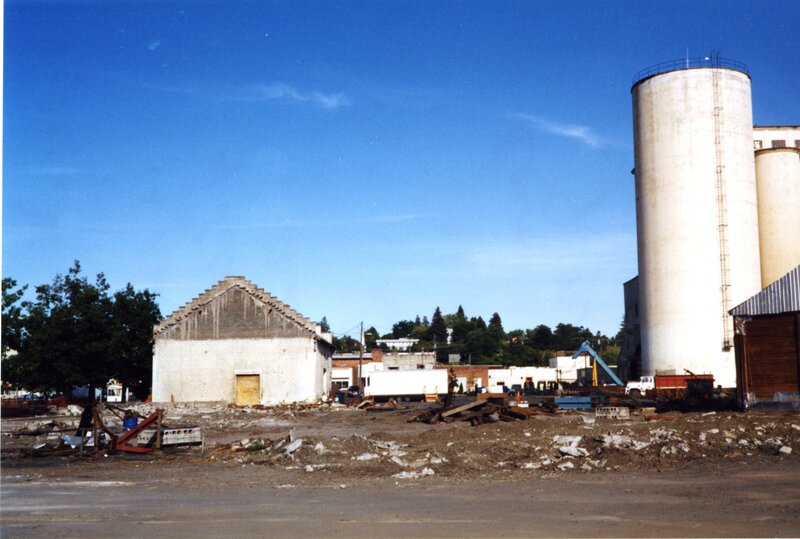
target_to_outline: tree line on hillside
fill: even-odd
[[[110,378],[114,378],[141,397],[146,397],[151,385],[153,344],[153,327],[162,319],[154,292],[135,290],[131,284],[112,294],[103,273],[98,274],[94,282],[82,275],[79,261],[64,275],[57,275],[51,284],[36,286],[34,300],[23,300],[28,285],[19,286],[11,277],[2,279],[2,369],[3,383],[33,391],[68,394],[73,388],[88,386],[91,396],[94,388],[104,387]]]
[[[621,331],[611,338],[599,332],[593,332],[587,328],[566,323],[558,323],[553,330],[548,325],[541,324],[531,329],[517,329],[506,332],[499,314],[495,312],[487,324],[481,316],[467,317],[461,305],[455,313],[442,315],[440,308],[436,308],[431,319],[417,317],[413,320],[400,320],[392,326],[392,331],[379,337],[376,329],[372,326],[364,332],[366,352],[377,347],[377,339],[393,339],[409,337],[420,340],[412,347],[412,351],[436,351],[438,362],[447,362],[450,356],[457,355],[462,363],[532,366],[546,366],[550,357],[554,356],[556,351],[574,352],[584,340],[589,340],[593,347],[607,360],[615,362],[619,354],[622,336]],[[350,336],[334,337],[334,346],[337,352],[357,352],[360,345],[358,340]],[[452,337],[448,345],[448,332]]]

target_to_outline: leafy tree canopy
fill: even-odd
[[[98,274],[93,283],[81,274],[80,264],[76,261],[65,275],[57,275],[51,284],[36,286],[34,301],[21,303],[17,312],[10,307],[6,312],[6,299],[14,306],[15,302],[4,281],[4,301],[3,322],[12,321],[16,315],[19,339],[17,348],[18,354],[3,360],[4,379],[20,387],[36,390],[69,392],[75,386],[101,387],[113,376],[126,386],[141,386],[144,391],[150,387],[153,338],[153,327],[161,318],[154,294],[146,290],[137,292],[130,284],[124,289],[110,296],[109,286],[103,274]],[[10,280],[8,286],[10,292],[15,286]]]

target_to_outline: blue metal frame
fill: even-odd
[[[580,346],[578,350],[573,354],[572,358],[574,359],[578,357],[583,353],[588,353],[593,357],[595,361],[611,378],[618,386],[623,386],[624,384],[619,378],[608,366],[595,351],[590,345],[589,341],[584,341]]]

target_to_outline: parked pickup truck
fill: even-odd
[[[639,398],[645,395],[647,391],[655,389],[655,382],[653,376],[643,376],[637,381],[629,381],[625,387],[625,394],[630,396],[632,398]]]

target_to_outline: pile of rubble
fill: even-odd
[[[340,481],[345,477],[393,477],[399,480],[432,477],[471,478],[530,474],[607,472],[617,470],[667,469],[693,462],[723,463],[732,459],[796,459],[800,442],[800,414],[738,413],[656,413],[654,409],[640,409],[628,414],[627,408],[610,408],[593,411],[557,411],[509,406],[494,401],[476,401],[455,407],[402,403],[375,405],[366,401],[361,408],[338,405],[262,409],[256,407],[236,408],[220,404],[166,405],[163,418],[168,425],[198,425],[204,427],[206,450],[186,449],[180,458],[197,459],[197,464],[256,465],[292,470],[313,481]],[[3,456],[16,449],[46,448],[56,452],[69,446],[68,438],[78,427],[79,415],[67,413],[58,417],[3,421]],[[114,430],[121,430],[122,418],[103,411],[103,421]],[[144,417],[156,408],[149,403],[131,407]]]
[[[455,406],[435,408],[423,411],[409,418],[408,422],[423,422],[429,424],[435,424],[441,422],[465,421],[474,426],[502,421],[507,422],[524,420],[533,415],[555,412],[555,406],[536,408],[517,406],[508,406],[507,399],[504,397],[500,398],[476,400],[459,406]]]

